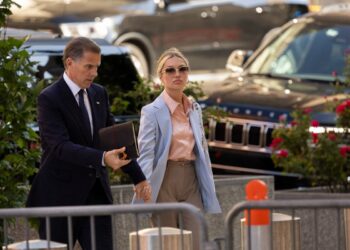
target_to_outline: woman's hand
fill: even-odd
[[[151,200],[152,192],[151,187],[147,180],[146,180],[139,183],[134,187],[134,191],[136,194],[136,198],[139,199],[143,199],[145,203],[146,202],[150,202]]]

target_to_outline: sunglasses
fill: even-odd
[[[172,75],[175,74],[178,70],[179,74],[183,74],[188,72],[189,71],[189,67],[185,66],[180,66],[179,68],[169,67],[164,70],[165,73],[169,75]]]

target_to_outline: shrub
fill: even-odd
[[[34,84],[35,80],[32,70],[33,64],[29,59],[29,55],[27,51],[22,48],[25,38],[20,40],[12,38],[5,37],[6,28],[0,32],[0,128],[0,208],[10,208],[23,206],[29,186],[28,178],[32,176],[36,171],[36,164],[39,158],[39,150],[35,147],[30,147],[38,141],[38,137],[29,124],[33,124],[35,116],[35,107],[36,89],[30,87]],[[5,0],[0,3],[0,27],[4,27],[7,15],[11,14],[10,9],[11,5],[16,3],[12,1]],[[0,245],[2,245],[3,239],[3,225],[1,220],[0,225]]]
[[[320,128],[318,122],[311,119],[310,114],[311,110],[295,110],[292,114],[293,120],[291,123],[287,123],[283,116],[280,120],[280,126],[273,131],[273,140],[271,146],[273,151],[272,158],[276,166],[282,167],[283,171],[301,174],[309,180],[313,186],[325,186],[332,192],[345,192],[349,191],[349,185],[347,178],[350,174],[350,166],[349,158],[350,154],[349,137],[349,132],[350,100],[346,100],[337,107],[337,123],[338,129],[330,129],[318,132],[316,128]]]

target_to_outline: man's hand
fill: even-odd
[[[105,152],[104,157],[104,162],[106,165],[107,166],[111,167],[114,171],[118,170],[121,167],[129,163],[130,163],[131,160],[124,160],[120,158],[120,155],[125,152],[125,147],[122,148],[113,150]]]
[[[151,187],[147,180],[146,180],[139,183],[134,187],[134,191],[136,194],[136,198],[139,199],[143,199],[145,203],[146,202],[150,202],[151,200],[152,192]]]

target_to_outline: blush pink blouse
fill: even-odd
[[[172,139],[170,147],[168,159],[174,161],[191,160],[195,160],[194,148],[195,142],[191,125],[189,119],[189,112],[192,106],[192,102],[183,94],[182,103],[179,103],[171,98],[166,91],[163,91],[162,95],[166,104],[170,110],[172,126]]]

